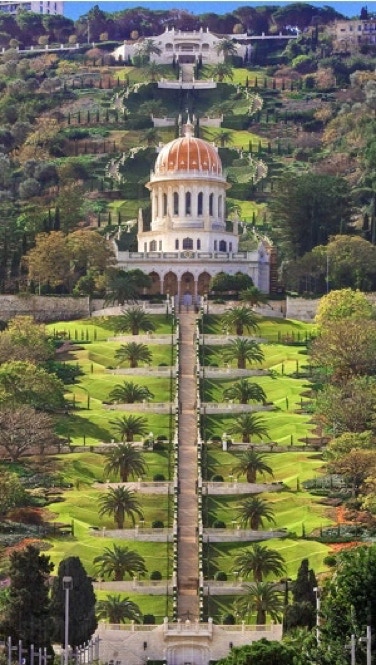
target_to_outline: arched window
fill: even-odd
[[[198,216],[202,216],[203,214],[203,192],[199,192],[198,194],[197,207],[197,212]]]
[[[226,241],[222,240],[219,243],[219,251],[224,252],[226,252],[227,247],[226,245]]]
[[[187,216],[191,215],[191,194],[190,192],[186,192],[185,197],[185,215]]]
[[[183,239],[183,250],[192,250],[193,248],[193,239],[188,237],[187,237]]]
[[[212,216],[213,216],[213,213],[214,195],[212,192],[209,197],[209,215]]]
[[[147,252],[147,244],[148,243],[144,242],[144,252]]]
[[[229,242],[229,251],[232,252],[233,247],[232,242]]]
[[[162,240],[159,240],[159,248],[158,246],[159,251],[162,251]]]
[[[167,214],[167,194],[164,193],[163,196],[163,216],[166,216]]]
[[[155,217],[158,217],[158,198],[155,194],[154,199],[154,211]]]
[[[175,239],[175,250],[179,250],[179,239]]]
[[[196,244],[197,250],[201,250],[201,240],[199,239],[198,238]]]
[[[222,219],[223,211],[223,198],[221,194],[218,199],[218,218],[221,219]]]
[[[177,216],[179,213],[179,196],[177,192],[174,192],[173,197],[173,214]]]
[[[156,251],[157,249],[157,244],[156,240],[154,240],[150,242],[149,251]]]
[[[217,251],[217,240],[214,240],[214,251]]]

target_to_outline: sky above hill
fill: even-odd
[[[192,0],[178,1],[180,0],[167,0],[163,1],[155,0],[136,0],[130,1],[96,0],[65,0],[64,5],[64,15],[75,20],[89,11],[93,6],[98,5],[101,9],[110,13],[124,9],[141,6],[148,7],[151,9],[167,9],[178,8],[187,10],[195,14],[214,12],[220,14],[224,14],[233,11],[242,5],[255,6],[269,4],[285,6],[291,2],[278,2],[278,0],[261,0],[257,2],[246,0],[229,1],[225,0],[207,0],[203,2]],[[376,2],[372,1],[356,2],[342,0],[337,1],[317,2],[309,2],[309,4],[320,6],[330,6],[346,16],[350,17],[359,15],[362,6],[368,6],[369,11],[376,11]]]

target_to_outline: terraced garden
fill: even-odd
[[[136,530],[124,539],[110,535],[114,525],[111,517],[99,517],[98,500],[110,479],[104,476],[102,454],[95,449],[118,439],[109,421],[125,413],[114,406],[108,411],[109,392],[125,378],[147,387],[155,394],[148,410],[140,414],[138,405],[133,414],[147,417],[147,427],[157,445],[143,447],[148,470],[142,480],[151,482],[156,478],[172,479],[171,441],[172,435],[172,413],[159,414],[153,413],[153,403],[173,402],[174,386],[169,367],[176,361],[174,347],[169,344],[155,345],[151,338],[146,346],[153,352],[152,362],[143,369],[144,374],[112,374],[116,365],[115,353],[121,341],[107,341],[113,337],[113,320],[63,322],[49,327],[52,333],[64,341],[61,351],[61,359],[80,368],[82,373],[68,389],[69,414],[60,416],[58,430],[69,442],[70,452],[54,455],[50,463],[52,470],[69,489],[64,489],[48,507],[50,518],[60,524],[72,525],[74,534],[48,538],[49,555],[56,564],[67,555],[79,555],[89,574],[98,577],[92,559],[112,544],[129,546],[144,557],[148,573],[158,569],[166,585],[172,570],[172,551],[170,542],[147,542],[135,538]],[[283,483],[281,491],[264,492],[262,496],[273,509],[275,522],[267,528],[283,529],[285,537],[268,540],[268,545],[282,554],[286,562],[286,575],[293,578],[302,559],[307,556],[317,573],[325,570],[323,559],[330,549],[320,541],[320,529],[335,522],[335,515],[312,494],[304,490],[303,482],[321,475],[323,464],[320,452],[312,450],[309,445],[313,427],[308,413],[301,413],[302,394],[309,389],[305,340],[309,338],[311,327],[301,323],[266,318],[260,320],[259,337],[273,341],[262,345],[265,357],[260,367],[269,373],[253,379],[262,386],[274,410],[261,413],[270,437],[254,443],[255,448],[261,445],[273,470],[272,482]],[[229,430],[236,415],[227,413],[203,415],[205,441],[203,461],[204,480],[221,477],[225,483],[243,483],[244,477],[235,478],[234,470],[239,456],[236,441],[226,452],[221,445],[222,434]],[[203,507],[204,528],[219,522],[229,530],[238,528],[239,505],[249,494],[223,496],[219,494],[204,496]],[[235,555],[248,543],[238,542],[208,543],[205,547],[205,575],[212,580],[220,570],[230,580],[238,579],[232,563]],[[142,490],[136,494],[142,505],[143,519],[136,524],[136,529],[149,529],[155,523],[172,526],[172,502],[168,495],[142,494]],[[118,591],[138,603],[144,615],[151,613],[160,619],[171,610],[171,598],[162,590],[160,595],[149,596],[130,588]],[[228,378],[205,378],[202,382],[203,402],[223,403],[223,390],[234,384],[231,366]],[[215,596],[212,592],[207,601],[207,612],[217,620],[231,611],[233,596]],[[212,345],[205,357],[213,364],[205,364],[204,372],[222,364],[223,346]],[[222,333],[219,317],[204,317],[204,336]],[[171,320],[161,315],[153,317],[157,328],[153,334],[171,334]],[[102,582],[97,584],[98,598],[108,594]],[[166,376],[154,376],[157,368],[168,370]],[[124,528],[133,528],[128,521]]]

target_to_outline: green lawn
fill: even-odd
[[[154,616],[157,624],[163,623],[164,617],[172,615],[172,598],[165,595],[151,595],[139,594],[132,592],[116,592],[116,595],[120,595],[122,598],[126,597],[138,605],[143,615],[149,614]],[[107,591],[103,589],[96,588],[95,593],[97,600],[106,600],[107,596],[114,593],[113,591]]]
[[[265,476],[265,482],[275,481],[282,482],[292,490],[296,491],[298,479],[300,484],[319,475],[323,465],[321,454],[302,451],[292,451],[281,453],[273,452],[265,453],[265,458],[268,465],[273,469],[273,479],[269,476]],[[222,475],[225,481],[230,480],[229,476],[233,475],[233,468],[237,465],[239,456],[242,454],[231,449],[226,452],[220,449],[219,444],[208,444],[204,450],[205,478],[210,479],[214,475]],[[245,477],[241,475],[238,479],[239,483],[245,481]],[[258,480],[263,483],[263,478],[259,476]]]
[[[286,568],[286,576],[295,578],[302,559],[309,558],[309,565],[318,573],[326,572],[327,568],[323,563],[323,559],[328,553],[330,548],[326,545],[310,540],[285,538],[283,539],[271,539],[262,543],[265,546],[277,551],[284,557]],[[209,545],[207,554],[210,578],[213,579],[216,572],[221,571],[226,572],[229,580],[237,578],[234,567],[234,559],[238,554],[246,549],[251,544],[246,542],[239,543],[213,543]],[[273,580],[273,575],[265,579]],[[253,578],[249,578],[247,581],[251,582]]]
[[[264,522],[263,530],[275,529],[285,529],[290,533],[298,537],[302,536],[304,529],[307,535],[322,525],[323,527],[334,523],[326,514],[328,508],[314,501],[308,492],[283,492],[263,493],[262,498],[273,508],[275,523]],[[229,529],[234,521],[239,521],[239,510],[242,503],[250,495],[212,496],[204,497],[204,525],[212,526],[216,520],[223,521]]]

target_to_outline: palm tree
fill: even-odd
[[[157,78],[157,77],[160,73],[160,69],[156,62],[152,59],[147,66],[146,68],[146,72],[148,77],[151,82],[155,82]]]
[[[115,332],[131,332],[132,335],[139,335],[140,331],[150,332],[155,330],[155,325],[146,312],[139,306],[135,305],[122,311],[121,315],[116,320],[114,327]]]
[[[107,271],[107,291],[104,304],[105,306],[117,303],[122,306],[127,302],[131,302],[136,300],[141,288],[149,288],[151,284],[151,280],[149,276],[144,273],[139,269],[126,271],[118,268],[112,268]]]
[[[234,307],[226,311],[224,315],[221,318],[221,325],[223,330],[235,330],[235,334],[239,336],[243,335],[245,330],[248,332],[254,332],[258,330],[258,325],[256,317],[253,311],[249,308],[245,306],[238,307]]]
[[[226,77],[230,79],[231,81],[233,78],[233,73],[231,65],[229,63],[223,62],[224,63],[219,63],[213,68],[212,73],[214,78],[218,79],[219,82],[223,82],[224,78]]]
[[[233,424],[228,429],[229,434],[241,434],[243,443],[251,443],[251,438],[254,437],[262,438],[264,436],[268,438],[267,428],[265,427],[264,422],[261,417],[250,413],[244,413],[239,415],[235,418]]]
[[[248,404],[249,401],[261,402],[265,404],[266,400],[266,395],[263,389],[260,385],[251,382],[246,379],[241,379],[223,391],[223,397],[226,399],[237,400],[241,404]]]
[[[245,595],[236,602],[236,607],[241,614],[245,617],[249,612],[256,611],[256,625],[265,625],[268,613],[274,622],[279,622],[283,611],[283,600],[280,592],[275,584],[264,582],[249,584],[245,585]]]
[[[275,523],[273,509],[269,506],[265,500],[256,495],[246,499],[240,504],[239,509],[238,517],[242,526],[245,528],[249,525],[251,530],[257,530],[264,525],[264,520],[265,520],[271,523]]]
[[[123,384],[118,384],[111,390],[109,397],[112,402],[123,403],[128,403],[128,404],[150,400],[155,396],[147,387],[131,382],[124,381]]]
[[[144,133],[144,138],[146,139],[148,147],[150,147],[153,145],[157,145],[160,140],[160,135],[155,127],[154,127],[147,129]]]
[[[259,344],[251,340],[242,338],[231,339],[227,346],[223,351],[223,358],[225,362],[230,362],[235,359],[238,369],[245,369],[247,362],[252,363],[252,362],[261,363],[264,358],[264,354],[259,345]]]
[[[96,612],[98,619],[103,619],[108,618],[110,624],[119,624],[124,623],[128,620],[137,623],[141,623],[142,618],[142,614],[139,606],[127,597],[121,597],[120,594],[108,594],[106,600],[98,601],[96,605],[97,612]]]
[[[127,547],[119,546],[113,543],[112,550],[108,547],[104,549],[103,553],[94,558],[93,562],[96,567],[101,578],[112,577],[114,581],[122,581],[127,574],[132,578],[137,574],[143,576],[147,572],[144,559],[141,555]]]
[[[240,292],[239,295],[240,300],[249,304],[253,307],[262,304],[268,304],[268,299],[267,295],[254,286],[252,286]]]
[[[262,582],[264,576],[271,574],[281,576],[285,571],[285,564],[283,556],[278,552],[258,543],[254,543],[247,549],[242,551],[235,557],[233,569],[241,576],[246,577],[252,573],[254,582]]]
[[[242,474],[246,475],[247,482],[252,484],[256,482],[257,475],[258,473],[263,476],[267,474],[273,477],[273,473],[272,469],[265,461],[266,456],[253,450],[246,450],[239,458],[238,463],[234,466],[232,470],[235,474],[242,475]]]
[[[115,359],[119,360],[121,365],[124,362],[129,362],[129,368],[137,368],[140,362],[150,363],[152,360],[152,354],[147,345],[140,343],[130,342],[121,346],[115,353]]]
[[[233,142],[233,132],[229,130],[221,129],[217,137],[219,141],[220,147],[224,147],[227,145],[231,145]]]
[[[218,55],[223,54],[225,61],[230,57],[237,54],[237,48],[235,42],[230,38],[222,38],[218,43],[215,49]]]
[[[162,51],[161,50],[153,39],[145,39],[142,44],[138,48],[138,55],[141,59],[144,64],[150,61],[150,55],[160,55]]]
[[[129,516],[133,526],[135,523],[135,514],[140,518],[138,519],[143,519],[143,514],[140,508],[140,505],[133,492],[123,486],[119,486],[114,488],[110,488],[106,494],[101,494],[99,497],[99,515],[102,516],[106,514],[113,515],[116,525],[118,529],[123,529],[124,525],[125,517]]]
[[[115,445],[110,451],[105,453],[105,458],[104,475],[119,474],[122,482],[127,482],[129,476],[140,476],[146,474],[147,466],[141,452],[128,443],[123,443]],[[110,421],[110,423],[116,426],[123,437],[129,436],[127,427],[129,426],[129,422],[123,423],[122,418],[115,421]],[[145,430],[142,431],[142,436],[147,433],[147,429],[145,425]],[[132,434],[134,434],[135,427],[132,425]]]

